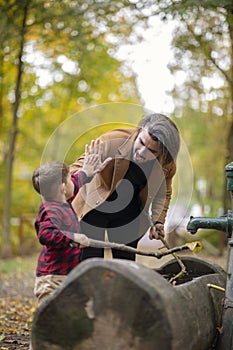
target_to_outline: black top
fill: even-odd
[[[108,198],[104,203],[99,206],[96,210],[108,216],[108,220],[109,222],[113,221],[114,222],[119,219],[122,224],[129,223],[139,215],[143,208],[141,206],[139,195],[142,188],[146,185],[148,177],[150,173],[154,163],[153,161],[141,164],[137,164],[131,161],[127,172],[125,176],[119,183],[116,189]]]

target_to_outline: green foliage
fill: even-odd
[[[42,0],[0,0],[0,27],[0,165],[1,175],[0,194],[2,198],[4,188],[8,190],[7,197],[0,205],[0,211],[10,203],[11,217],[18,217],[22,214],[34,212],[38,204],[38,197],[33,193],[30,180],[32,172],[40,163],[42,154],[48,140],[59,125],[76,113],[94,105],[109,102],[140,103],[140,99],[136,86],[134,73],[120,61],[116,59],[116,51],[121,44],[140,40],[140,35],[135,31],[134,26],[146,27],[149,14],[146,9],[153,5],[153,1],[142,1],[140,5],[134,2],[122,1],[82,1],[64,0],[60,1]],[[6,232],[3,226],[4,237],[10,237],[10,232]],[[5,222],[10,219],[6,209]],[[78,149],[76,155],[83,152],[83,144],[82,149]],[[9,161],[6,168],[5,163],[6,157]],[[11,137],[15,131],[16,138]],[[102,119],[103,124],[109,121]],[[11,184],[5,183],[8,178]],[[10,139],[13,147],[9,147]],[[12,175],[10,168],[14,166]],[[90,141],[87,136],[85,143]],[[55,159],[57,154],[55,149],[54,154]]]
[[[209,209],[208,215],[218,215],[219,208],[229,208],[231,204],[227,203],[229,195],[226,191],[224,166],[232,161],[233,147],[232,140],[233,136],[232,129],[233,118],[232,113],[233,80],[232,73],[233,62],[232,41],[233,18],[232,13],[232,1],[202,1],[182,0],[173,2],[162,0],[158,2],[161,17],[165,20],[174,20],[176,25],[172,42],[174,55],[174,59],[169,63],[169,67],[176,81],[181,81],[181,83],[176,83],[172,92],[173,99],[176,107],[174,113],[177,117],[177,123],[182,131],[182,135],[189,149],[192,160],[195,180],[193,201],[200,203],[204,211],[207,205]]]
[[[193,202],[198,201],[203,206],[208,205],[214,216],[222,205],[224,181],[224,167],[233,154],[232,129],[232,56],[233,13],[231,0],[217,1],[212,0],[204,1],[182,0],[174,1],[162,0],[156,1],[92,1],[64,0],[60,1],[42,0],[0,0],[0,145],[0,196],[6,187],[5,180],[8,176],[5,162],[9,149],[9,136],[12,131],[12,110],[17,109],[17,140],[14,150],[10,156],[14,165],[12,189],[11,217],[18,217],[36,212],[41,199],[31,188],[31,173],[45,159],[44,150],[49,151],[48,156],[53,159],[63,159],[69,164],[83,152],[85,143],[113,127],[124,126],[125,123],[135,125],[141,116],[138,109],[131,116],[126,104],[136,104],[141,102],[135,83],[135,76],[130,68],[115,58],[118,47],[124,43],[142,39],[135,28],[141,27],[141,32],[147,25],[147,19],[155,13],[166,20],[174,19],[178,27],[174,34],[174,60],[169,64],[175,80],[181,77],[183,82],[175,85],[172,93],[175,105],[174,117],[191,155],[195,180]],[[86,118],[82,113],[86,110],[105,103],[113,103],[114,107],[109,113],[87,113]],[[77,117],[77,125],[68,123],[68,129],[59,127],[70,120],[73,116]],[[18,94],[16,92],[17,74],[22,74]],[[13,227],[13,241],[17,242],[17,229]],[[26,224],[24,233],[30,237],[31,231]],[[116,102],[121,102],[123,107],[115,109]],[[205,186],[203,193],[198,186],[200,182]],[[20,56],[20,43],[24,45]],[[0,214],[4,204],[0,203]],[[112,124],[114,118],[119,124]],[[56,140],[48,146],[49,140]],[[17,70],[22,63],[22,71]]]

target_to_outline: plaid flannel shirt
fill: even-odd
[[[71,247],[69,243],[73,242],[74,233],[80,233],[80,227],[77,216],[73,209],[71,203],[73,199],[78,192],[81,186],[89,180],[83,171],[80,171],[76,174],[72,175],[72,180],[74,184],[74,193],[72,198],[66,203],[58,201],[46,201],[41,204],[37,218],[35,222],[35,227],[39,241],[43,246],[39,256],[36,271],[36,276],[49,275],[47,274],[58,275],[67,275],[74,267],[78,265],[80,259],[81,249],[77,247]]]

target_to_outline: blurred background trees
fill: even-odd
[[[29,183],[32,171],[38,164],[46,141],[55,128],[66,118],[85,107],[98,103],[115,101],[134,102],[140,102],[133,74],[128,67],[126,75],[122,62],[117,61],[114,57],[114,51],[119,42],[130,39],[134,24],[142,16],[134,4],[122,3],[115,1],[94,2],[90,1],[42,1],[28,0],[14,1],[1,1],[1,19],[0,58],[1,62],[0,81],[1,86],[0,107],[1,139],[1,191],[3,195],[2,210],[2,256],[10,256],[12,252],[12,243],[10,221],[11,217],[19,217],[20,212],[31,212],[34,207]]]
[[[192,203],[197,202],[203,207],[203,214],[216,216],[230,208],[226,191],[224,166],[231,161],[233,150],[233,120],[232,116],[233,86],[233,6],[231,0],[217,1],[168,0],[148,1],[93,1],[63,0],[59,1],[45,0],[1,0],[0,5],[0,152],[0,192],[3,199],[0,205],[1,221],[0,228],[1,236],[0,240],[2,257],[8,257],[18,252],[18,244],[22,237],[23,226],[28,232],[29,241],[25,250],[33,249],[35,235],[32,223],[41,199],[32,191],[31,180],[32,171],[40,164],[42,154],[48,140],[56,128],[69,117],[92,106],[110,102],[119,102],[143,105],[136,83],[136,76],[127,62],[118,60],[115,55],[119,47],[126,43],[133,43],[143,39],[143,29],[148,27],[148,19],[153,16],[158,16],[165,21],[174,21],[176,28],[173,35],[173,46],[174,58],[170,63],[170,70],[174,76],[175,84],[172,93],[175,109],[171,116],[177,123],[190,153],[194,170],[194,189]],[[109,123],[108,115],[104,115],[101,123]],[[83,136],[83,144],[90,141],[89,135]],[[78,155],[84,148],[76,149]],[[54,159],[58,155],[54,147]]]
[[[225,212],[229,206],[229,196],[226,192],[225,175],[223,171],[223,178],[209,175],[217,172],[232,160],[233,148],[233,112],[232,108],[233,102],[233,6],[232,1],[217,1],[213,0],[203,1],[186,1],[159,1],[163,14],[163,18],[176,20],[177,27],[174,32],[173,43],[174,60],[169,64],[171,72],[183,83],[174,85],[173,94],[175,106],[175,114],[181,116],[180,121],[183,126],[189,119],[189,129],[181,126],[188,143],[190,152],[193,157],[194,165],[198,182],[203,181],[206,193],[206,202],[214,209],[216,205],[215,200],[221,200]]]
[[[224,170],[224,166],[232,161],[233,149],[233,16],[233,4],[231,0],[218,1],[214,0],[202,1],[164,1],[158,1],[161,10],[160,14],[164,20],[174,20],[176,24],[172,43],[174,55],[174,59],[168,66],[179,84],[175,84],[172,94],[175,106],[174,115],[180,116],[178,124],[181,129],[191,155],[194,171],[194,188],[195,198],[202,207],[202,212],[208,216],[217,216],[227,212],[227,209],[232,208],[229,194],[226,189],[226,178]],[[220,245],[221,247],[225,239],[223,234]]]

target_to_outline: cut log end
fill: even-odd
[[[199,270],[201,276],[195,281],[174,287],[160,274],[175,270],[172,262],[166,265],[158,272],[133,262],[118,260],[89,259],[84,262],[74,269],[60,288],[45,303],[40,306],[35,315],[32,330],[32,340],[33,350],[153,350],[157,349],[162,350],[195,349],[205,350],[210,347],[216,331],[216,320],[221,319],[222,295],[219,291],[211,295],[206,283],[212,283],[224,287],[225,279],[225,272],[194,259],[184,261],[196,275]],[[190,334],[199,334],[199,338],[195,337],[190,338]],[[203,316],[203,307],[205,311],[206,320]]]

